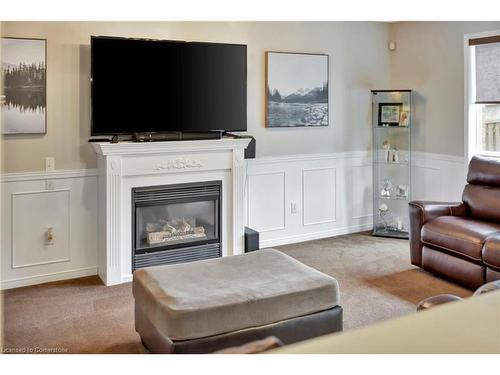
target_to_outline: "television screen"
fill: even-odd
[[[107,37],[91,37],[91,47],[92,135],[106,135],[176,131],[195,132],[218,131],[246,131],[246,45],[149,40]]]

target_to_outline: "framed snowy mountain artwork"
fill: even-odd
[[[1,43],[2,54],[1,58],[3,86],[4,90],[1,100],[2,134],[46,134],[46,40],[42,39],[2,38]]]
[[[266,127],[272,128],[283,127],[328,126],[329,107],[328,98],[329,55],[324,54],[311,54],[276,52],[266,52]]]

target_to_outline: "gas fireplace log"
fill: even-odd
[[[172,241],[196,239],[206,238],[205,228],[201,226],[188,231],[182,231],[178,230],[175,232],[167,231],[163,231],[153,232],[147,233],[147,241],[149,245],[150,245]]]

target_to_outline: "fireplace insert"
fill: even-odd
[[[221,257],[221,181],[203,182],[132,188],[132,271],[139,268],[163,264],[180,263],[217,257]]]

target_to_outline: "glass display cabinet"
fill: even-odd
[[[373,157],[373,222],[374,226],[373,235],[409,239],[409,213],[408,204],[410,200],[411,162],[411,90],[372,90]]]

